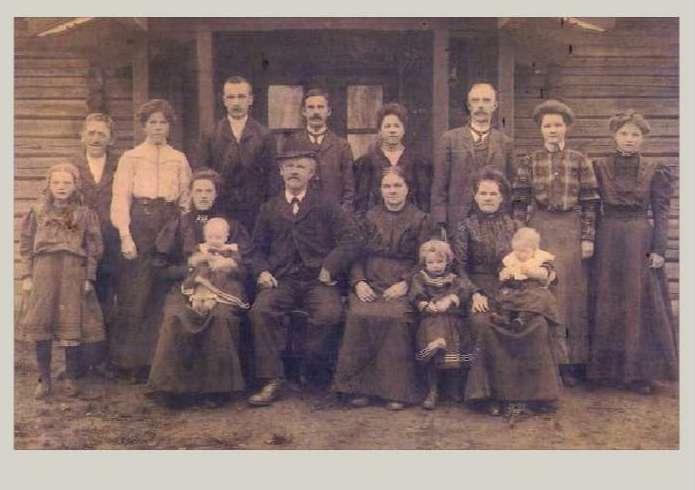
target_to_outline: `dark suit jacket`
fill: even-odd
[[[470,209],[474,196],[473,184],[480,168],[476,165],[474,153],[474,144],[469,125],[446,131],[437,145],[435,156],[431,198],[431,213],[435,223],[446,223],[450,231],[455,231],[457,224],[466,217]],[[489,137],[489,151],[486,165],[495,167],[504,173],[508,179],[513,179],[513,147],[512,140],[500,131],[492,128]]]
[[[85,152],[81,152],[75,156],[73,162],[80,172],[81,189],[85,205],[96,212],[99,219],[104,246],[104,250],[100,262],[104,268],[107,264],[110,268],[120,253],[120,241],[118,232],[112,224],[110,218],[110,212],[112,197],[113,181],[119,158],[117,154],[107,151],[105,165],[100,182],[96,183],[90,171]]]
[[[217,171],[222,176],[222,187],[218,200],[228,214],[240,210],[256,212],[269,196],[269,175],[275,167],[275,145],[272,133],[249,116],[238,143],[231,130],[229,122],[226,116],[218,122],[212,132],[205,133],[201,140],[192,163],[193,169],[209,167]]]
[[[318,162],[314,186],[321,191],[323,195],[337,203],[345,210],[349,212],[353,211],[355,186],[353,174],[353,156],[351,148],[347,141],[329,130],[324,137],[320,145],[314,145],[309,139],[306,129],[291,135],[285,146],[294,150],[309,150],[316,151]],[[273,185],[273,195],[285,188],[278,173]]]
[[[257,276],[264,271],[269,271],[279,280],[288,273],[297,252],[304,266],[309,269],[314,269],[318,272],[322,266],[330,272],[332,277],[345,270],[360,252],[361,238],[352,217],[333,202],[314,189],[309,189],[296,216],[292,212],[283,192],[273,197],[261,207],[253,234],[254,249],[253,272]]]

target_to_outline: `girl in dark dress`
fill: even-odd
[[[542,238],[542,247],[556,257],[554,266],[560,281],[552,288],[559,307],[561,326],[552,329],[555,337],[555,347],[563,381],[568,386],[576,385],[589,356],[588,303],[588,269],[584,262],[593,256],[596,212],[600,202],[595,174],[591,162],[581,153],[566,147],[566,134],[574,119],[573,111],[565,104],[556,100],[547,100],[534,109],[533,118],[538,125],[544,140],[544,147],[532,153],[520,163],[514,185],[513,205],[515,218],[538,231]]]
[[[503,203],[510,195],[509,184],[504,176],[493,167],[482,170],[475,186],[474,210],[458,227],[452,243],[456,259],[479,291],[472,295],[472,317],[470,318],[475,347],[466,385],[465,397],[467,401],[487,410],[493,415],[499,415],[503,407],[509,415],[529,401],[538,410],[550,408],[559,395],[559,377],[547,320],[543,315],[534,315],[521,330],[515,331],[495,324],[490,317],[491,300],[496,294],[500,286],[498,275],[503,259],[511,250],[512,237],[521,225],[511,219]]]
[[[157,239],[157,267],[160,275],[170,280],[172,285],[165,304],[163,318],[148,383],[148,391],[168,403],[178,403],[197,399],[214,406],[222,404],[231,393],[243,390],[244,386],[239,353],[240,335],[240,305],[219,303],[206,315],[200,315],[189,307],[188,297],[180,287],[189,272],[187,260],[204,239],[203,227],[209,220],[221,215],[215,206],[219,179],[218,173],[208,169],[200,169],[193,174],[191,185],[191,209],[166,225]],[[241,259],[236,272],[235,288],[245,302],[243,279],[249,266],[252,247],[248,234],[241,224],[229,219],[229,243],[236,244]]]
[[[369,209],[376,205],[380,205],[383,201],[380,188],[382,173],[387,169],[392,167],[399,168],[404,176],[409,188],[408,200],[422,211],[429,212],[432,168],[430,162],[419,155],[410,147],[404,145],[403,141],[407,127],[407,109],[399,103],[387,103],[377,111],[377,125],[379,129],[378,142],[363,156],[355,161],[355,206],[357,214],[364,214]]]
[[[588,372],[589,379],[620,384],[641,393],[648,394],[653,392],[653,380],[674,380],[677,375],[677,338],[663,265],[667,241],[668,219],[671,191],[671,178],[668,168],[660,163],[644,159],[639,152],[644,135],[649,134],[649,124],[640,114],[631,111],[611,117],[610,129],[614,134],[617,150],[612,157],[598,160],[595,165],[603,206],[597,233],[597,253],[594,272],[595,309],[591,356]],[[649,224],[648,212],[651,208],[654,225]]]
[[[354,289],[350,294],[345,330],[339,354],[334,383],[334,391],[354,395],[351,404],[356,407],[366,406],[370,402],[369,397],[378,397],[387,401],[387,409],[398,410],[421,399],[415,375],[414,342],[415,316],[407,296],[409,282],[416,271],[419,246],[432,237],[433,229],[429,216],[405,200],[409,189],[400,170],[394,168],[386,171],[381,182],[383,204],[368,211],[362,222],[366,239],[364,256],[352,266],[351,283]]]
[[[416,359],[425,365],[427,373],[428,394],[422,404],[423,408],[431,410],[437,406],[438,394],[439,370],[459,370],[470,361],[472,348],[470,331],[464,324],[464,308],[475,288],[465,275],[460,276],[452,272],[453,253],[448,243],[438,240],[431,240],[420,246],[420,258],[421,270],[414,276],[410,287],[409,296],[411,302],[420,313],[420,318],[416,334]]]
[[[54,340],[65,349],[66,381],[65,387],[68,396],[76,396],[79,391],[77,380],[79,369],[78,346],[85,342],[96,342],[106,340],[102,314],[94,289],[98,260],[103,250],[99,221],[96,212],[82,205],[80,190],[79,170],[73,164],[63,163],[53,166],[49,169],[43,194],[37,203],[32,206],[22,223],[20,242],[22,265],[19,276],[22,280],[23,305],[19,312],[22,337],[35,343],[39,377],[35,392],[36,399],[42,399],[51,394],[51,345]]]

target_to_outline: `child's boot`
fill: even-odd
[[[40,341],[36,342],[36,355],[38,368],[40,377],[34,391],[34,395],[35,399],[40,400],[47,398],[51,393],[51,374],[50,370],[51,360],[51,340],[47,341]]]
[[[79,393],[79,386],[77,380],[80,369],[80,358],[79,347],[65,347],[65,363],[66,367],[65,371],[66,375],[65,388],[66,395],[69,397],[76,397]]]
[[[428,368],[428,380],[429,390],[427,395],[425,399],[422,404],[423,408],[430,410],[435,410],[438,399],[438,372],[436,366],[432,362]]]

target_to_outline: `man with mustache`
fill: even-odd
[[[223,86],[223,101],[228,114],[217,123],[212,131],[204,133],[193,160],[193,168],[210,167],[220,174],[222,182],[219,200],[222,208],[227,216],[240,222],[250,232],[253,228],[260,205],[270,197],[269,188],[269,176],[275,165],[274,161],[275,145],[272,132],[248,115],[254,100],[252,87],[249,81],[239,75],[227,79]]]
[[[308,185],[316,171],[316,156],[312,152],[294,151],[277,156],[281,175],[285,188],[261,207],[253,235],[254,253],[251,267],[259,288],[256,299],[249,313],[253,333],[256,376],[264,382],[262,390],[249,398],[249,403],[254,406],[267,406],[277,399],[284,383],[285,374],[281,355],[287,344],[287,316],[293,309],[302,308],[308,313],[304,346],[302,373],[325,386],[330,382],[329,351],[336,344],[338,325],[342,318],[343,308],[335,279],[338,274],[346,269],[359,253],[361,241],[351,217],[328,196]]]
[[[114,140],[113,133],[113,120],[108,114],[92,113],[85,117],[80,134],[82,149],[73,161],[80,173],[81,190],[85,205],[94,210],[98,215],[104,247],[104,251],[98,263],[95,284],[95,291],[108,327],[114,302],[117,263],[120,252],[120,240],[118,232],[113,225],[110,218],[113,180],[118,162],[119,155],[110,150]],[[80,347],[81,364],[84,370],[91,368],[98,374],[105,375],[104,366],[107,351],[105,341],[94,344],[85,344]]]
[[[351,148],[347,140],[338,136],[328,128],[327,122],[331,114],[330,99],[328,93],[321,89],[312,89],[307,91],[303,98],[302,113],[306,123],[306,128],[292,135],[288,140],[286,148],[290,150],[312,151],[316,154],[318,165],[313,184],[320,188],[326,197],[341,205],[344,210],[351,213],[354,209],[354,193],[353,156]],[[274,176],[273,188],[278,190],[282,188],[282,181],[276,172]]]
[[[466,108],[469,114],[469,121],[465,126],[452,129],[444,133],[437,146],[435,156],[431,197],[431,212],[433,220],[452,234],[460,221],[466,217],[473,202],[473,184],[480,169],[486,166],[493,166],[503,172],[510,180],[513,176],[513,147],[511,139],[495,128],[491,127],[492,117],[498,106],[496,89],[489,82],[476,82],[471,87],[467,96]]]

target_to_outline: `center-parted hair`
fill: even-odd
[[[164,99],[152,99],[141,105],[137,112],[137,118],[143,127],[152,114],[159,112],[163,114],[166,120],[171,124],[176,123],[176,115],[174,109],[168,101]]]

